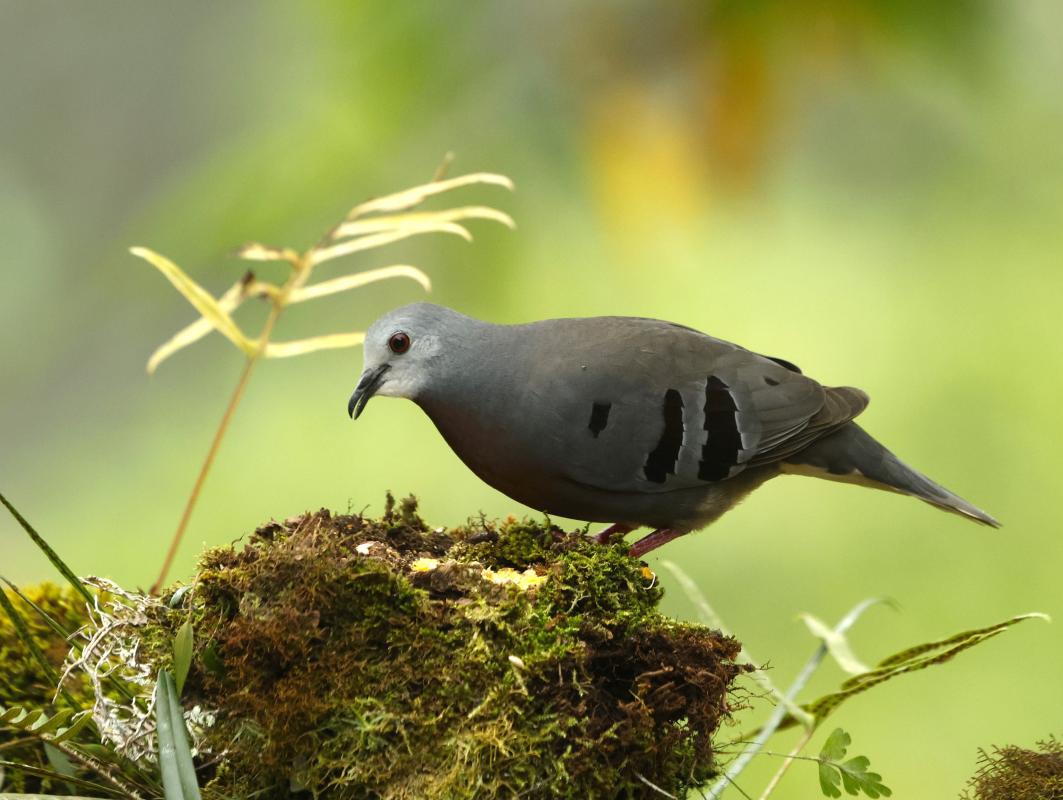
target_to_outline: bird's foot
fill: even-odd
[[[620,523],[615,523],[606,528],[593,536],[595,542],[599,544],[607,544],[612,536],[617,533],[625,534],[635,529],[634,527]]]
[[[649,552],[678,537],[684,534],[682,532],[670,529],[658,529],[643,537],[633,544],[629,552],[630,556],[634,558],[640,558]]]

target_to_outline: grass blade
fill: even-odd
[[[0,492],[0,501],[15,518],[37,546],[41,549],[52,564],[76,591],[91,605],[93,601],[93,597],[73,572],[62,560],[46,541],[42,538],[28,522],[11,504],[4,495]]]
[[[200,800],[200,794],[183,716],[173,680],[169,672],[164,670],[159,673],[156,689],[156,718],[159,762],[166,800]]]
[[[177,698],[181,695],[191,665],[193,646],[193,630],[191,619],[187,619],[179,628],[175,637],[173,646],[174,676]]]
[[[19,598],[33,609],[42,618],[52,631],[62,638],[66,639],[72,634],[67,631],[50,615],[42,608],[27,596],[14,584],[5,577],[0,574],[0,580],[8,586]]]
[[[51,663],[44,654],[39,645],[32,635],[26,623],[4,590],[0,589],[0,605],[11,621],[17,635],[40,666],[45,676],[52,685],[59,685],[59,677]],[[66,690],[59,686],[58,691],[70,705],[76,709],[81,708]]]

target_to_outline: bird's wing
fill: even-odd
[[[532,348],[536,354],[519,406],[525,418],[535,417],[541,424],[523,427],[534,432],[525,447],[542,453],[542,462],[566,479],[595,488],[623,492],[656,492],[684,489],[730,478],[747,468],[783,460],[854,418],[867,406],[867,396],[858,389],[825,387],[800,373],[791,363],[755,354],[736,345],[669,323],[632,318],[598,318],[586,320],[560,320],[529,327],[528,336],[544,340]]]

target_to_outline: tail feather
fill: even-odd
[[[906,465],[855,423],[849,423],[837,431],[817,441],[781,464],[783,472],[813,475],[817,477],[869,486],[910,495],[941,509],[998,529],[1001,524],[990,515]]]

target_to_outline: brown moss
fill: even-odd
[[[708,629],[669,620],[655,610],[661,594],[654,578],[620,546],[601,547],[582,535],[511,519],[497,526],[483,521],[451,532],[428,529],[411,500],[389,506],[382,520],[322,512],[260,527],[242,549],[218,548],[204,555],[195,588],[176,612],[164,612],[160,642],[190,613],[195,623],[197,656],[182,701],[218,711],[217,723],[204,734],[203,748],[224,755],[204,771],[209,796],[286,797],[296,788],[343,798],[642,797],[649,791],[640,776],[677,795],[713,775],[712,734],[729,711],[728,690],[739,671],[736,642]]]
[[[39,589],[35,597],[68,626],[106,626],[104,651],[124,653],[119,672],[136,698],[108,739],[153,775],[144,747],[151,674],[172,666],[174,635],[186,619],[194,626],[194,660],[181,697],[199,752],[197,763],[206,798],[280,798],[302,793],[339,798],[633,798],[653,795],[645,780],[677,796],[714,775],[713,734],[730,711],[730,685],[743,668],[735,664],[738,642],[703,627],[671,621],[656,611],[662,594],[655,577],[620,544],[600,547],[582,534],[511,518],[499,524],[480,520],[457,530],[430,529],[419,517],[412,498],[397,503],[390,499],[382,519],[319,512],[261,526],[240,546],[208,550],[192,583],[161,600],[124,594],[90,621],[58,589]],[[0,695],[42,706],[52,687],[26,659],[17,640],[0,626],[0,652],[5,659]],[[34,630],[59,667],[66,652],[62,641],[36,621]],[[33,754],[18,754],[26,763],[42,763],[43,751],[36,742]]]
[[[1049,740],[1038,743],[1037,750],[1010,746],[993,749],[992,753],[980,752],[979,770],[969,783],[968,789],[963,796],[969,800],[1063,800],[1063,745],[1052,736]]]

